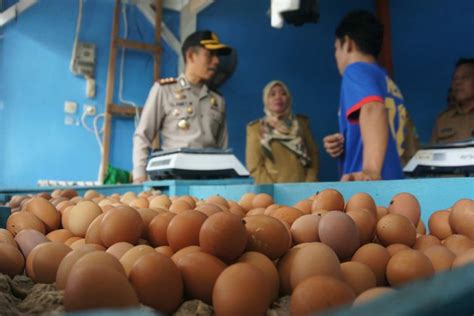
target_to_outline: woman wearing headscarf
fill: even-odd
[[[293,115],[292,110],[292,98],[287,86],[282,81],[272,81],[265,86],[263,91],[264,117],[247,125],[246,162],[248,170],[257,184],[293,182],[316,182],[319,168],[319,156],[318,149],[313,139],[309,124],[309,119],[301,115]]]

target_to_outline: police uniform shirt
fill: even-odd
[[[147,176],[145,170],[149,152],[154,138],[159,137],[162,150],[178,148],[226,148],[228,144],[228,136],[225,113],[225,103],[222,97],[209,89],[206,85],[199,86],[191,85],[182,73],[178,78],[163,79],[153,85],[143,109],[142,115],[133,137],[133,174],[135,178]]]
[[[474,136],[474,108],[466,110],[458,106],[446,110],[439,115],[436,121],[432,136],[432,143],[446,143],[465,140]]]

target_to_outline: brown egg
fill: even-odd
[[[69,215],[71,210],[75,205],[76,204],[65,207],[65,208],[62,213],[61,219],[62,227],[69,230]]]
[[[135,199],[137,197],[135,192],[134,192],[128,191],[130,192],[127,192],[121,196],[120,201],[121,202],[127,205],[129,205],[131,201]]]
[[[239,258],[237,262],[245,262],[250,264],[256,267],[261,270],[264,274],[266,281],[270,288],[270,293],[269,302],[271,303],[275,301],[278,297],[279,289],[279,277],[278,272],[274,263],[266,256],[260,253],[256,252],[246,252]]]
[[[268,299],[270,289],[267,283],[263,272],[253,265],[246,263],[236,263],[226,268],[219,276],[216,281],[212,294],[212,299],[213,305],[216,315],[265,315],[270,303]]]
[[[130,272],[129,279],[137,294],[139,301],[143,304],[151,307],[156,310],[169,314],[174,313],[181,303],[183,295],[183,281],[179,270],[171,259],[164,255],[157,253],[150,253],[138,259]]]
[[[225,212],[221,212],[213,215],[205,220],[200,229],[199,236],[199,244],[202,250],[203,251],[211,254],[228,263],[232,262],[240,256],[244,251],[247,245],[248,235],[245,225],[241,218],[233,214]]]
[[[92,199],[100,196],[100,195],[97,191],[90,189],[91,190],[87,190],[84,194],[84,199],[92,200]]]
[[[246,248],[247,251],[256,251],[262,253],[267,256],[273,261],[283,255],[291,246],[291,234],[288,234],[287,230],[283,223],[277,219],[266,215],[255,215],[253,216],[248,216],[244,218],[245,226],[248,233],[248,240]]]
[[[225,208],[229,208],[229,204],[226,199],[219,195],[215,195],[207,198],[206,201],[208,203],[220,205],[224,206]]]
[[[186,255],[190,253],[199,252],[201,251],[201,248],[199,246],[193,245],[194,246],[189,246],[181,249],[173,254],[171,257],[172,260],[176,263],[178,262],[181,257]]]
[[[18,247],[13,235],[7,230],[2,228],[0,228],[0,243],[7,243],[15,247],[16,248]]]
[[[273,212],[277,209],[281,207],[281,205],[276,204],[272,204],[268,206],[265,209],[265,210],[264,214],[267,215],[271,216]]]
[[[356,224],[359,235],[360,244],[362,245],[373,241],[375,236],[376,221],[369,211],[364,209],[356,209],[345,213],[350,217],[351,217],[355,224]]]
[[[238,216],[238,217],[242,219],[242,218],[246,216],[246,212],[244,210],[240,205],[235,205],[237,206],[230,206],[229,210],[228,211],[233,214]]]
[[[132,244],[136,244],[142,233],[143,227],[143,221],[139,213],[134,209],[128,206],[119,206],[108,211],[104,216],[100,224],[100,237],[104,246],[109,247],[115,243],[124,241]]]
[[[437,237],[438,239],[443,240],[453,234],[449,221],[450,212],[446,210],[441,210],[433,213],[430,217],[428,225],[431,234]]]
[[[248,211],[253,208],[253,204],[252,204],[254,197],[255,199],[256,194],[251,192],[248,192],[243,195],[239,201],[238,204],[244,208],[244,210]]]
[[[189,204],[191,208],[192,209],[196,207],[196,199],[191,196],[187,195],[185,195],[177,198],[176,201],[183,201]]]
[[[288,224],[289,228],[293,224],[296,219],[304,215],[305,214],[301,211],[297,209],[292,207],[283,206],[276,209],[272,212],[271,216],[276,218]]]
[[[409,249],[411,248],[404,244],[395,243],[397,244],[392,244],[386,247],[386,248],[390,254],[390,256],[392,256],[396,253],[402,250]]]
[[[70,201],[76,204],[84,200],[83,198],[79,196],[74,196],[76,197],[71,198]]]
[[[134,247],[133,245],[127,242],[118,242],[111,246],[106,250],[106,252],[112,255],[119,260],[127,251]]]
[[[354,261],[349,261],[341,264],[341,269],[343,276],[344,281],[351,287],[356,295],[358,295],[368,289],[376,286],[376,278],[373,272],[366,264]]]
[[[375,202],[372,197],[368,194],[363,192],[361,192],[354,194],[347,202],[347,203],[345,207],[345,212],[348,212],[355,209],[365,209],[369,211],[373,216],[375,219],[377,216],[377,208]]]
[[[120,259],[120,262],[124,268],[127,276],[128,276],[131,270],[138,259],[149,253],[156,253],[155,249],[147,245],[137,245],[139,246],[135,246],[124,253]]]
[[[277,268],[279,276],[280,284],[280,296],[285,296],[291,294],[292,290],[290,279],[291,273],[291,269],[296,253],[300,251],[304,247],[312,243],[302,243],[293,247],[286,252],[285,255],[280,258],[277,262]]]
[[[39,197],[35,197],[30,200],[23,210],[29,212],[33,214],[42,221],[45,227],[47,233],[51,231],[55,230],[59,228],[61,222],[60,217],[60,213],[56,209],[54,205],[47,200],[43,198]]]
[[[452,268],[455,268],[474,263],[474,248],[472,248],[465,251],[465,252],[457,256],[454,260],[452,264]]]
[[[59,211],[61,215],[63,214],[65,209],[69,206],[73,206],[76,205],[76,204],[68,200],[67,201],[63,201],[59,203],[59,204],[55,206],[57,211]]]
[[[445,239],[444,241],[443,239],[443,245],[447,247],[449,249],[457,256],[474,247],[474,242],[467,237],[463,235],[457,234],[453,234]]]
[[[335,252],[325,244],[317,242],[307,244],[296,252],[291,264],[290,283],[293,290],[302,282],[309,277],[317,275],[323,275],[333,277],[342,281],[343,278],[338,258]]]
[[[416,241],[413,247],[413,248],[422,252],[432,246],[437,245],[441,245],[441,241],[436,237],[432,235],[422,235],[416,239]]]
[[[454,204],[451,211],[449,219],[449,223],[452,229],[455,233],[464,235],[474,241],[474,200],[468,199],[461,199]]]
[[[252,207],[254,208],[263,207],[265,208],[272,204],[273,204],[273,200],[272,196],[266,193],[259,193],[253,198],[252,203]]]
[[[341,193],[334,189],[326,189],[316,193],[313,200],[311,210],[313,212],[321,210],[326,210],[330,211],[337,210],[342,211],[344,208],[344,199]]]
[[[137,307],[139,304],[137,296],[133,288],[125,276],[115,270],[108,267],[100,265],[100,266],[83,266],[74,267],[69,275],[63,298],[65,311],[86,310],[105,308],[118,308]]]
[[[377,209],[377,221],[384,216],[388,214],[388,209],[386,207],[382,206],[378,206],[376,207]]]
[[[318,275],[320,276],[314,276],[305,280],[296,287],[291,297],[291,301],[290,305],[291,315],[312,315],[330,308],[352,303],[355,300],[356,296],[354,292],[347,284],[340,280],[332,277]]]
[[[210,305],[212,301],[212,293],[216,280],[221,273],[226,268],[226,264],[220,260],[218,258],[204,252],[193,252],[180,257],[175,262],[180,272],[184,282],[185,291],[190,299],[199,299]]]
[[[32,249],[38,245],[43,243],[51,241],[43,234],[36,230],[30,229],[24,229],[15,236],[15,241],[19,249],[25,258],[27,258]]]
[[[353,304],[355,306],[368,303],[378,298],[387,294],[394,293],[397,291],[389,287],[375,287],[370,289],[369,289],[362,293],[358,295]]]
[[[177,214],[170,212],[163,212],[154,217],[150,223],[148,227],[148,239],[151,245],[155,247],[160,246],[169,245],[167,238],[167,229],[169,224],[171,220]]]
[[[72,237],[71,237],[67,239],[64,243],[66,245],[70,247],[73,243],[79,240],[83,239],[83,238],[76,236]]]
[[[374,273],[376,277],[377,282],[377,286],[382,286],[386,284],[386,280],[385,277],[387,264],[390,259],[390,254],[387,249],[377,244],[373,243],[369,243],[359,248],[352,257],[352,261],[360,262],[366,264]]]
[[[170,246],[173,250],[175,252],[185,247],[193,245],[199,245],[199,236],[201,227],[207,218],[206,215],[198,211],[191,210],[187,210],[180,213],[173,217],[169,223],[167,230],[167,240]]]
[[[26,260],[26,271],[29,277],[33,279],[36,283],[51,283],[55,282],[58,268],[63,259],[72,249],[62,243],[56,242],[46,242],[38,245],[31,251]]]
[[[390,202],[388,209],[389,214],[399,214],[404,216],[408,218],[413,224],[416,227],[420,219],[421,213],[421,208],[419,203],[416,197],[411,194],[406,192],[402,192],[395,195]]]
[[[78,193],[73,189],[66,189],[61,192],[60,196],[63,197],[70,199],[74,198],[74,197],[78,196]]]
[[[419,221],[417,226],[416,227],[417,234],[424,235],[426,235],[426,227],[422,220],[420,218],[420,221]]]
[[[73,264],[72,268],[73,270],[75,265],[82,266],[98,266],[100,265],[105,266],[118,272],[125,276],[126,276],[126,272],[123,266],[119,260],[111,254],[103,251],[94,251],[88,252],[82,256]]]
[[[391,257],[388,263],[386,272],[387,278],[391,286],[397,286],[419,279],[428,277],[434,274],[433,266],[429,258],[421,252],[416,250],[409,249],[407,250],[402,250]]]
[[[85,239],[85,243],[93,243],[101,245],[103,245],[102,238],[101,240],[100,233],[100,225],[105,214],[101,214],[93,220],[86,232]]]
[[[344,213],[339,211],[331,211],[321,218],[319,225],[319,230],[318,232],[321,242],[332,248],[340,260],[349,259],[360,246],[359,235],[356,224],[354,222],[351,217]]]
[[[136,198],[132,200],[131,199],[129,206],[134,208],[137,209],[144,208],[148,208],[149,206],[149,202],[147,198],[143,197],[138,197],[140,198]]]
[[[302,200],[293,205],[293,207],[298,209],[304,213],[305,214],[311,214],[312,209],[312,205],[313,201],[308,199],[304,199],[306,200]]]
[[[422,251],[430,260],[436,273],[439,272],[450,269],[455,258],[455,254],[445,246],[435,245],[425,249]]]
[[[6,225],[7,230],[14,236],[24,229],[31,229],[36,230],[45,235],[45,227],[42,221],[32,213],[23,211],[19,211],[12,214],[8,217]]]
[[[68,215],[68,227],[64,227],[71,231],[75,236],[84,237],[89,226],[93,221],[97,217],[102,214],[102,209],[95,203],[87,200],[80,202],[71,208]]]
[[[75,241],[69,245],[68,246],[72,249],[76,249],[80,247],[85,245],[86,243],[84,238],[82,238],[80,239]]]
[[[414,245],[416,240],[416,229],[412,222],[406,217],[402,215],[396,214],[388,214],[379,220],[377,224],[376,229],[377,237],[381,244],[385,246],[396,243],[401,243],[406,245],[410,247]]]
[[[265,208],[254,208],[250,210],[246,213],[246,216],[260,215],[264,215],[266,210]]]
[[[221,212],[222,212],[222,209],[218,206],[214,204],[209,203],[205,203],[205,204],[200,205],[195,208],[196,211],[199,211],[203,213],[209,217],[210,216],[216,213]]]
[[[320,241],[318,231],[319,224],[321,217],[315,214],[308,214],[300,217],[296,219],[292,225],[290,230],[292,235],[292,239],[295,244],[298,244],[308,242],[313,242]]]
[[[149,207],[152,208],[160,208],[169,209],[170,205],[171,205],[171,201],[168,196],[164,195],[159,195],[152,198],[149,203]]]
[[[157,211],[147,208],[139,208],[137,210],[143,221],[143,229],[141,237],[145,239],[149,238],[148,237],[148,230],[149,224],[153,218],[163,211]]]
[[[193,210],[194,207],[185,200],[177,200],[173,202],[169,208],[169,211],[174,213],[178,214],[185,211]]]
[[[63,243],[68,239],[72,237],[73,237],[73,235],[69,230],[65,229],[60,229],[51,232],[46,235],[46,236],[49,240],[57,242],[61,242]]]
[[[5,274],[9,276],[13,279],[14,276],[22,273],[25,267],[25,261],[23,256],[19,249],[11,244],[7,243],[0,242],[0,274]]]
[[[165,255],[170,258],[174,255],[174,253],[171,247],[167,246],[160,246],[155,248],[156,252],[160,253],[161,254]]]

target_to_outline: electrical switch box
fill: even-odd
[[[65,101],[64,106],[64,112],[68,114],[75,114],[77,111],[77,103],[72,101]]]
[[[73,69],[74,73],[82,75],[89,78],[94,78],[96,59],[96,45],[92,43],[77,42],[75,57],[74,55]]]

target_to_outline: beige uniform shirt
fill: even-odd
[[[441,113],[438,117],[436,121],[432,136],[432,143],[445,143],[465,140],[474,136],[474,108],[467,111],[458,106],[457,106]]]
[[[225,105],[223,97],[208,89],[207,85],[197,86],[191,86],[182,73],[177,79],[163,80],[154,84],[146,101],[140,120],[133,137],[133,178],[146,177],[145,169],[152,142],[157,136],[160,141],[161,149],[165,150],[179,148],[226,148],[228,144],[228,136],[225,113]]]

